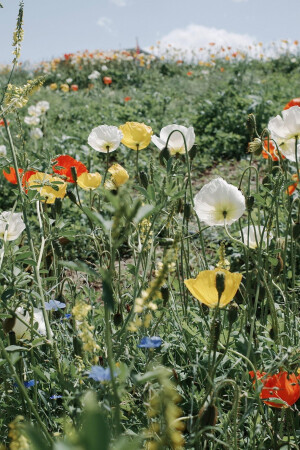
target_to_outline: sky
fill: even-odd
[[[260,41],[266,43],[283,39],[300,40],[299,18],[300,14],[300,0],[148,0],[24,0],[24,39],[22,47],[21,60],[36,62],[69,53],[87,49],[91,51],[96,49],[107,50],[112,49],[116,50],[135,47],[137,37],[141,48],[148,48],[159,40],[165,46],[169,43],[182,48],[204,46],[212,41],[222,44],[237,47]],[[0,63],[10,63],[12,56],[12,34],[15,27],[19,0],[1,0],[3,7],[0,11],[0,40],[1,44]]]

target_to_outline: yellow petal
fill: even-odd
[[[225,275],[225,288],[220,300],[219,308],[225,307],[234,297],[238,289],[242,279],[242,275],[238,273],[232,273],[224,269],[217,269],[203,271],[199,273],[196,279],[191,279],[185,280],[185,284],[195,298],[209,307],[213,308],[218,305],[218,293],[216,287],[216,272],[223,272]]]
[[[80,175],[77,179],[77,183],[82,189],[87,190],[93,190],[100,186],[102,177],[101,176],[98,172],[94,173],[89,173],[85,172]]]
[[[66,194],[66,188],[67,184],[58,177],[54,177],[48,174],[40,172],[37,172],[30,177],[28,181],[27,185],[30,189],[34,189],[38,191],[42,197],[46,197],[44,201],[48,204],[53,204],[56,198],[64,198]],[[55,183],[55,185],[58,189],[57,190],[52,187],[50,183]],[[32,187],[37,186],[39,187]]]
[[[151,141],[151,137],[153,133],[152,128],[148,126],[143,123],[133,122],[129,122],[119,127],[123,134],[123,138],[121,142],[126,146],[134,150],[141,150],[147,147]]]
[[[124,184],[129,178],[128,172],[120,165],[116,163],[117,164],[113,164],[108,170],[108,171],[111,175],[111,180],[114,184],[116,188],[117,188]]]

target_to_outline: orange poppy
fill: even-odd
[[[55,173],[60,175],[66,179],[64,180],[71,183],[75,183],[72,173],[71,169],[73,166],[76,170],[77,176],[78,177],[83,173],[89,172],[87,168],[84,164],[68,155],[60,155],[51,161],[55,163],[52,168]]]
[[[286,192],[288,195],[292,195],[295,191],[297,187],[299,180],[298,176],[296,175],[298,174],[293,174],[291,178],[294,183],[289,186],[288,187],[286,191]]]
[[[5,125],[4,119],[0,119],[0,128],[1,126],[4,127]],[[7,125],[11,124],[10,123],[7,119]]]
[[[187,76],[190,76],[194,73],[192,71],[188,71],[187,74]]]
[[[221,67],[220,70],[222,72],[224,72],[225,68],[224,70],[224,67]]]
[[[270,158],[269,153],[271,156],[273,161],[279,161],[280,159],[280,158],[277,151],[275,146],[271,140],[269,140],[269,148],[268,146],[268,142],[267,138],[264,142],[264,149],[266,149],[262,151],[262,154],[263,158],[268,159]],[[281,155],[282,159],[286,159],[285,158],[282,153]]]
[[[71,90],[74,91],[78,91],[78,85],[74,84],[71,85]]]
[[[300,106],[300,98],[295,98],[293,99],[285,105],[284,110],[286,110],[294,106]]]
[[[3,170],[3,174],[6,179],[12,184],[16,185],[17,183],[17,178],[15,169],[13,167],[9,167],[10,172],[8,173]],[[30,170],[28,171],[26,171],[24,175],[22,177],[22,184],[24,187],[30,177],[34,174],[36,173],[36,171]],[[20,177],[23,173],[23,169],[20,168],[18,169]]]
[[[103,82],[105,85],[109,85],[113,82],[112,81],[111,77],[106,77],[108,76],[104,77],[103,78]]]
[[[285,371],[280,371],[279,373],[272,375],[268,375],[264,372],[257,371],[256,376],[259,382],[263,383],[263,387],[260,393],[260,399],[262,399],[264,403],[270,406],[277,408],[286,408],[296,403],[300,396],[300,387],[299,385],[300,375],[297,376],[293,373],[289,374]],[[253,371],[248,372],[253,380],[254,378],[253,384],[255,384],[255,375]]]
[[[131,98],[132,97],[128,96],[124,98],[124,101],[127,102],[131,100]]]

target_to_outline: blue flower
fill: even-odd
[[[66,304],[58,301],[59,300],[50,300],[49,302],[45,302],[45,309],[49,311],[53,310],[57,311],[59,307],[61,309],[62,309],[66,307]]]
[[[72,314],[65,314],[64,318],[65,316],[65,319],[68,319],[72,317]]]
[[[62,395],[59,395],[55,394],[51,396],[50,399],[57,399],[62,398]]]
[[[160,347],[162,343],[162,339],[161,338],[157,336],[152,336],[154,337],[143,337],[138,345],[139,348],[156,348]]]
[[[111,373],[109,368],[105,369],[103,367],[99,366],[92,366],[91,370],[88,375],[89,375],[89,378],[91,378],[96,381],[110,381],[111,379]]]
[[[27,388],[33,387],[35,385],[35,381],[34,379],[32,380],[26,381],[24,382],[24,386]]]

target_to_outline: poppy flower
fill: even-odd
[[[116,126],[100,125],[92,130],[88,138],[88,144],[95,150],[102,153],[108,153],[116,150],[120,144],[122,137],[123,139],[123,134]]]
[[[52,90],[56,90],[58,86],[57,85],[56,83],[51,83],[50,86],[51,91]]]
[[[13,167],[9,167],[10,172],[8,173],[3,170],[3,174],[6,179],[12,184],[17,184],[17,178],[15,169]],[[22,177],[22,185],[25,186],[28,180],[32,175],[36,173],[36,171],[30,170],[28,171],[26,171],[24,175]],[[20,175],[20,177],[23,173],[23,169],[19,168],[18,171]]]
[[[103,82],[105,85],[109,85],[113,82],[112,81],[111,77],[105,76],[107,77],[103,77]]]
[[[3,211],[0,215],[0,239],[5,239],[5,241],[12,241],[17,239],[25,229],[25,224],[22,217],[22,213],[14,213],[10,211]]]
[[[165,147],[170,133],[172,133],[168,142],[168,148],[171,155],[180,154],[185,154],[185,149],[183,137],[184,135],[186,143],[188,152],[193,146],[195,141],[195,137],[194,128],[192,127],[187,128],[187,127],[175,124],[173,124],[162,128],[160,134],[160,138],[155,135],[151,138],[152,142],[162,151]]]
[[[124,98],[124,101],[127,102],[131,100],[131,98],[132,97],[128,96]]]
[[[115,190],[119,187],[127,182],[129,178],[128,172],[120,165],[116,163],[115,162],[108,170],[108,171],[111,175],[111,179],[106,181],[104,185],[105,189],[111,190]]]
[[[277,150],[275,146],[271,140],[269,140],[269,144],[268,145],[268,140],[265,140],[264,143],[264,149],[266,149],[262,151],[262,155],[264,159],[268,159],[270,158],[269,154],[270,154],[273,161],[279,161],[280,159]],[[282,153],[282,159],[285,159],[285,157]]]
[[[300,135],[300,106],[293,106],[288,109],[283,111],[282,112],[282,116],[278,115],[270,120],[268,124],[268,128],[275,137],[276,141],[280,140],[287,141],[295,138],[295,137]]]
[[[74,91],[78,91],[78,85],[74,84],[71,85],[71,90]]]
[[[296,175],[298,174],[293,174],[291,178],[294,183],[289,186],[288,187],[286,191],[286,192],[288,195],[292,195],[295,191],[297,187],[299,180],[298,176]]]
[[[286,408],[296,403],[300,396],[300,387],[299,385],[300,375],[297,376],[293,373],[289,374],[285,371],[280,371],[279,373],[272,375],[268,375],[264,372],[257,371],[256,376],[259,382],[263,384],[263,387],[260,393],[260,399],[262,399],[264,403],[270,406],[277,408]],[[255,384],[255,375],[253,371],[250,371],[249,374],[253,380],[253,384]]]
[[[228,183],[220,177],[219,177],[204,185],[198,194],[194,197],[195,211],[199,219],[210,226],[219,225],[219,226],[230,225],[241,217],[245,210],[245,199],[241,191],[236,187]]]
[[[285,105],[284,110],[286,110],[294,106],[300,106],[300,98],[294,98]]]
[[[69,92],[69,85],[64,83],[64,84],[61,85],[60,88],[63,92]]]
[[[31,176],[28,180],[28,187],[39,192],[41,196],[45,198],[45,203],[49,204],[53,204],[56,198],[64,198],[66,194],[66,183],[61,180],[60,178],[52,176],[48,174],[40,172],[36,172],[35,174]]]
[[[0,157],[5,157],[7,154],[6,146],[4,145],[0,145]]]
[[[119,127],[123,134],[123,138],[121,142],[127,147],[134,150],[141,150],[147,147],[151,141],[151,137],[153,133],[152,128],[148,126],[143,123],[133,122],[129,122]]]
[[[263,226],[256,226],[250,225],[248,229],[248,227],[244,227],[242,230],[243,242],[250,248],[255,249],[260,243],[262,240],[262,245],[264,248],[267,238],[267,231],[265,227]],[[272,233],[269,233],[269,236],[271,240],[273,237]]]
[[[193,72],[192,71],[188,71],[187,74],[187,76],[192,76]]]
[[[0,119],[0,128],[1,126],[4,127],[5,125],[4,119]],[[7,119],[7,125],[9,126],[10,123]]]
[[[52,168],[55,173],[60,175],[63,177],[65,177],[65,181],[72,183],[76,183],[73,177],[71,168],[74,167],[76,170],[77,177],[78,177],[83,173],[89,172],[87,168],[84,164],[68,155],[61,155],[57,157],[51,162],[55,163]]]
[[[100,186],[102,177],[99,173],[90,173],[84,172],[86,173],[83,173],[78,177],[77,182],[80,187],[85,190],[93,190]]]
[[[242,279],[242,274],[236,273],[232,273],[224,269],[215,268],[214,270],[206,270],[199,273],[196,279],[190,279],[184,280],[185,285],[191,293],[197,300],[211,308],[215,308],[219,304],[220,309],[221,308],[225,307],[234,297],[238,289]],[[219,302],[219,296],[216,284],[217,274],[221,272],[225,275],[225,287]]]

